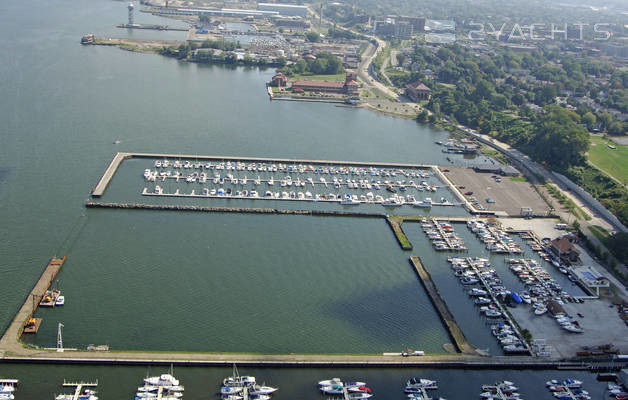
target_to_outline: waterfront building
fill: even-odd
[[[559,257],[563,260],[573,264],[574,263],[578,263],[580,260],[580,254],[579,250],[575,248],[574,244],[575,238],[571,235],[564,235],[560,237],[552,240],[550,249],[555,255]]]
[[[431,89],[421,82],[417,81],[406,85],[405,94],[411,99],[416,102],[416,101],[429,100],[431,96]]]
[[[307,6],[289,4],[267,3],[258,3],[258,10],[262,11],[266,11],[277,12],[283,16],[293,16],[306,17],[308,9]]]
[[[283,73],[279,72],[271,78],[271,82],[270,85],[276,87],[283,87],[287,86],[287,78]]]
[[[306,81],[308,80],[294,81],[292,84],[292,88],[293,92],[314,91],[322,92],[339,93],[354,95],[358,93],[359,85],[355,79],[355,73],[349,71],[344,82],[322,81]]]

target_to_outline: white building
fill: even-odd
[[[271,11],[278,12],[282,16],[293,16],[306,17],[308,9],[307,6],[295,5],[289,4],[267,3],[258,3],[258,10],[263,11]]]

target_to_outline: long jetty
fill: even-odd
[[[169,154],[118,152],[113,158],[95,187],[92,191],[92,197],[101,197],[104,193],[111,180],[124,160],[135,158],[164,159],[182,159],[216,161],[235,160],[245,162],[292,163],[318,165],[341,165],[365,167],[400,168],[408,168],[429,169],[434,170],[435,166],[426,164],[396,163],[369,162],[347,161],[318,160],[296,159],[267,158],[255,157],[240,157],[201,155]]]
[[[180,211],[201,212],[228,213],[270,214],[299,215],[324,216],[340,216],[370,218],[386,218],[386,214],[376,213],[369,213],[349,211],[317,210],[298,210],[286,209],[264,208],[247,208],[225,207],[211,207],[184,205],[163,205],[155,204],[133,203],[101,202],[86,201],[85,207],[90,208],[99,208],[130,209],[153,210]]]
[[[475,347],[471,345],[458,325],[453,315],[442,298],[428,271],[424,267],[419,257],[415,256],[411,256],[410,261],[420,279],[430,298],[453,340],[455,345],[460,352],[466,354],[478,354]]]
[[[66,260],[66,257],[60,258],[53,256],[37,282],[26,298],[22,306],[17,313],[9,327],[0,340],[0,348],[5,349],[13,342],[19,341],[25,326],[33,316],[46,292]]]

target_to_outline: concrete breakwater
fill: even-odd
[[[275,209],[273,208],[246,208],[224,207],[211,207],[180,205],[163,205],[136,203],[127,203],[97,202],[87,201],[84,205],[88,208],[103,208],[126,209],[160,210],[171,211],[211,212],[222,213],[238,213],[261,214],[309,215],[316,216],[340,216],[351,217],[374,218],[386,218],[386,214],[372,213],[366,213],[346,211],[306,210]]]
[[[428,294],[434,306],[450,334],[457,349],[464,354],[478,354],[475,347],[469,343],[446,304],[435,285],[429,273],[424,267],[419,257],[411,256],[410,261]]]

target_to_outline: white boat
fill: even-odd
[[[248,391],[249,395],[264,395],[271,394],[278,390],[278,388],[274,388],[269,386],[259,385],[253,385],[248,388]]]
[[[336,384],[342,384],[342,382],[340,378],[332,378],[332,379],[320,381],[318,383],[319,386],[330,386]]]
[[[362,387],[366,386],[366,383],[364,382],[344,382],[343,385],[348,388],[358,387]]]
[[[324,393],[327,394],[343,394],[344,392],[344,388],[342,384],[342,383],[338,384],[335,384],[327,386],[321,386],[320,390]]]
[[[353,392],[355,393],[350,393],[348,394],[348,398],[352,400],[363,399],[367,399],[373,396],[372,394],[363,392],[356,392],[358,393]]]
[[[412,378],[406,382],[406,388],[435,388],[437,384],[437,382],[432,380],[420,378]]]
[[[65,302],[65,299],[63,295],[59,295],[56,300],[55,302],[55,306],[63,306]]]
[[[220,391],[221,395],[231,395],[240,393],[245,389],[241,386],[221,386]]]
[[[138,392],[149,392],[158,391],[159,387],[158,386],[144,385],[146,386],[138,387]]]
[[[537,315],[541,315],[545,314],[548,310],[546,306],[545,305],[541,305],[534,310],[534,314]]]
[[[347,193],[342,199],[340,203],[344,205],[359,205],[360,203],[360,201],[355,199],[349,194]]]
[[[149,377],[144,379],[145,384],[156,386],[179,386],[179,380],[175,378],[172,374],[163,374],[159,376]]]
[[[413,203],[413,206],[423,208],[431,208],[432,206],[432,202],[431,198],[428,197],[423,200],[422,201]]]

